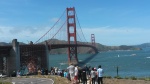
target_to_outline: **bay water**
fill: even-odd
[[[113,51],[101,52],[95,55],[91,54],[78,54],[78,59],[80,63],[79,66],[81,66],[81,67],[85,65],[98,68],[98,65],[101,65],[104,70],[104,76],[111,76],[113,77],[117,75],[117,67],[119,67],[119,76],[124,77],[132,77],[130,76],[139,77],[150,77],[150,48],[144,48],[143,50],[131,51],[132,50],[120,51]],[[49,68],[52,67],[57,67],[61,69],[66,69],[68,66],[67,61],[68,63],[68,55],[66,54],[56,54],[54,55],[50,54],[49,62],[50,64]]]

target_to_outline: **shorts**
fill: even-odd
[[[74,73],[70,73],[70,78],[73,79],[74,79],[74,75],[75,77]]]
[[[78,76],[74,76],[74,79],[77,80],[78,80]]]

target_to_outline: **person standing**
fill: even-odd
[[[78,79],[80,84],[80,80],[82,83],[82,76],[81,78],[82,70],[80,66],[78,69]]]
[[[79,66],[75,65],[75,74],[74,81],[75,79],[75,84],[78,84],[78,67]]]
[[[67,68],[69,71],[70,77],[72,84],[74,83],[75,70],[75,66],[71,63],[69,67]]]
[[[21,75],[21,73],[19,69],[17,72],[17,77],[20,77]]]
[[[91,76],[92,84],[95,84],[95,80],[96,74],[94,70],[94,67],[93,67],[90,74]]]
[[[101,65],[99,65],[97,71],[98,80],[98,84],[101,84],[99,83],[103,84],[103,72],[104,74],[102,67],[101,69]]]
[[[85,66],[82,70],[81,76],[82,78],[82,82],[83,84],[87,84],[87,74]]]
[[[38,69],[38,75],[41,75],[41,71],[42,70]]]
[[[67,78],[68,78],[68,74],[67,70],[64,70],[64,77]]]

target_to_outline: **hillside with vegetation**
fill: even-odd
[[[136,46],[129,46],[125,45],[117,46],[111,46],[103,45],[99,43],[96,43],[95,45],[97,48],[99,52],[109,51],[122,50],[140,50],[142,49]],[[51,54],[63,54],[61,53],[66,54],[67,52],[67,48],[61,48],[59,49],[55,49],[50,51]],[[78,47],[77,49],[78,51],[76,52],[81,53],[94,53],[90,51],[92,50],[92,49],[88,47]],[[55,39],[54,39],[50,41],[50,43],[55,44],[66,44],[67,42],[68,41],[60,40],[62,41]],[[83,42],[76,42],[79,44],[85,44],[92,45],[92,44],[88,42],[89,43],[85,42],[87,43]],[[49,41],[50,40],[46,41],[49,42]]]
[[[137,47],[141,48],[145,48],[150,47],[150,43],[145,43],[138,45],[134,45]]]

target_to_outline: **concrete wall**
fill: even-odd
[[[17,39],[13,39],[12,44],[12,50],[10,52],[10,56],[8,56],[7,61],[7,69],[8,75],[12,74],[15,70],[16,73],[20,68],[20,53],[19,46],[19,42],[17,42]]]
[[[20,59],[21,54],[20,56],[20,51],[19,42],[17,42],[17,39],[13,39],[12,42],[12,48],[9,53],[9,56],[7,56],[7,75],[10,76],[15,72],[15,73],[19,70],[20,70],[21,67],[20,66],[21,62],[20,64],[21,60]],[[36,56],[40,58],[39,59],[38,62],[39,60],[42,66],[40,67],[44,68],[49,69],[49,51],[47,43],[45,43],[45,47],[44,48],[42,47],[38,47],[42,49],[43,49],[43,52],[44,53],[40,52],[43,53]],[[3,61],[2,63],[3,58],[0,58],[0,70],[3,69]]]
[[[7,70],[8,74],[6,74],[10,76],[13,72],[14,70],[16,73],[16,58],[15,51],[12,49],[11,48],[10,55],[9,57],[8,55],[7,62]]]

